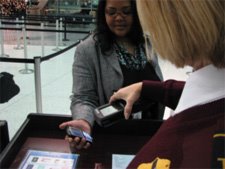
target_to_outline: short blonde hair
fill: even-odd
[[[150,39],[154,49],[161,57],[170,61],[178,67],[182,67],[198,62],[198,61],[210,63],[220,68],[225,67],[225,56],[224,52],[225,42],[224,38],[225,36],[224,32],[225,10],[225,0],[137,0],[137,7],[142,27],[144,32],[148,32],[150,35]]]

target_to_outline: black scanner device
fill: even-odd
[[[125,104],[127,103],[123,100],[118,100],[109,105],[109,103],[96,108],[94,111],[95,119],[98,124],[103,127],[107,127],[110,126],[115,123],[122,119],[124,119],[124,113],[123,115]]]

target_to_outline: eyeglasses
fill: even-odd
[[[132,15],[132,11],[131,7],[125,7],[120,10],[118,10],[115,8],[109,7],[111,8],[106,8],[105,10],[105,14],[107,14],[109,16],[114,17],[118,15],[118,14],[123,17],[129,16]]]

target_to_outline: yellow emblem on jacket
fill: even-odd
[[[167,159],[161,159],[157,157],[155,160],[150,163],[143,163],[139,165],[137,169],[169,169],[170,167],[171,161]]]

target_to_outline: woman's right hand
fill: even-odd
[[[131,115],[133,105],[139,98],[141,93],[142,87],[142,82],[139,82],[126,87],[120,89],[111,96],[109,103],[116,102],[114,101],[119,100],[121,99],[127,102],[126,103],[124,110],[124,113],[125,119],[129,119],[130,113]]]
[[[74,120],[65,122],[60,124],[59,127],[60,129],[64,129],[68,126],[69,126],[80,129],[81,130],[89,134],[91,134],[91,127],[87,121],[80,119],[76,120]],[[69,143],[70,143],[71,147],[75,149],[76,150],[80,150],[84,148],[85,149],[89,148],[91,144],[84,139],[83,137],[82,139],[79,137],[73,137],[75,138],[69,137],[67,134],[65,138]]]

